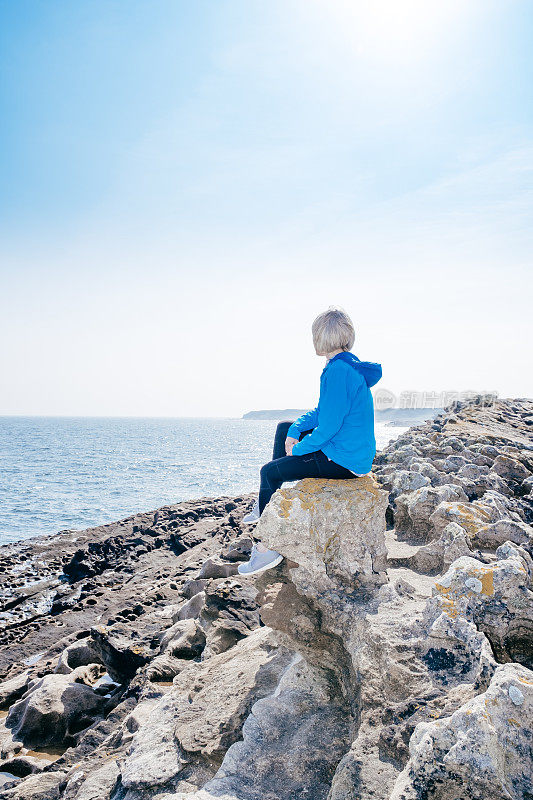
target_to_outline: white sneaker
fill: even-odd
[[[275,567],[283,560],[283,556],[278,552],[270,550],[263,552],[259,552],[256,545],[253,545],[250,558],[248,562],[242,563],[238,566],[238,573],[242,576],[249,576],[258,574]]]
[[[256,500],[254,505],[250,512],[243,517],[243,523],[248,524],[252,524],[258,521],[260,517],[259,510],[259,500]]]

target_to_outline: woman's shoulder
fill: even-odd
[[[325,377],[337,375],[338,376],[344,375],[347,379],[354,383],[359,383],[363,378],[360,372],[345,361],[341,359],[331,360],[326,367],[324,371]]]

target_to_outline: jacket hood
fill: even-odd
[[[368,387],[374,386],[382,377],[382,368],[380,364],[372,362],[362,361],[350,352],[342,352],[333,357],[329,362],[327,366],[337,360],[341,360],[348,364],[362,375],[367,383]]]

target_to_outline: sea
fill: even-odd
[[[249,420],[230,418],[186,418],[18,417],[0,417],[0,544],[56,533],[61,530],[79,530],[118,520],[137,512],[148,511],[165,505],[202,497],[235,496],[257,490],[259,469],[272,455],[272,443],[277,422],[273,420]],[[407,429],[376,423],[376,435],[378,451]]]

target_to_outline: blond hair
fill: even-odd
[[[332,306],[317,316],[312,325],[312,332],[315,349],[319,355],[325,355],[336,350],[342,350],[347,351],[352,349],[355,339],[355,333],[353,324],[347,313],[339,307]]]

